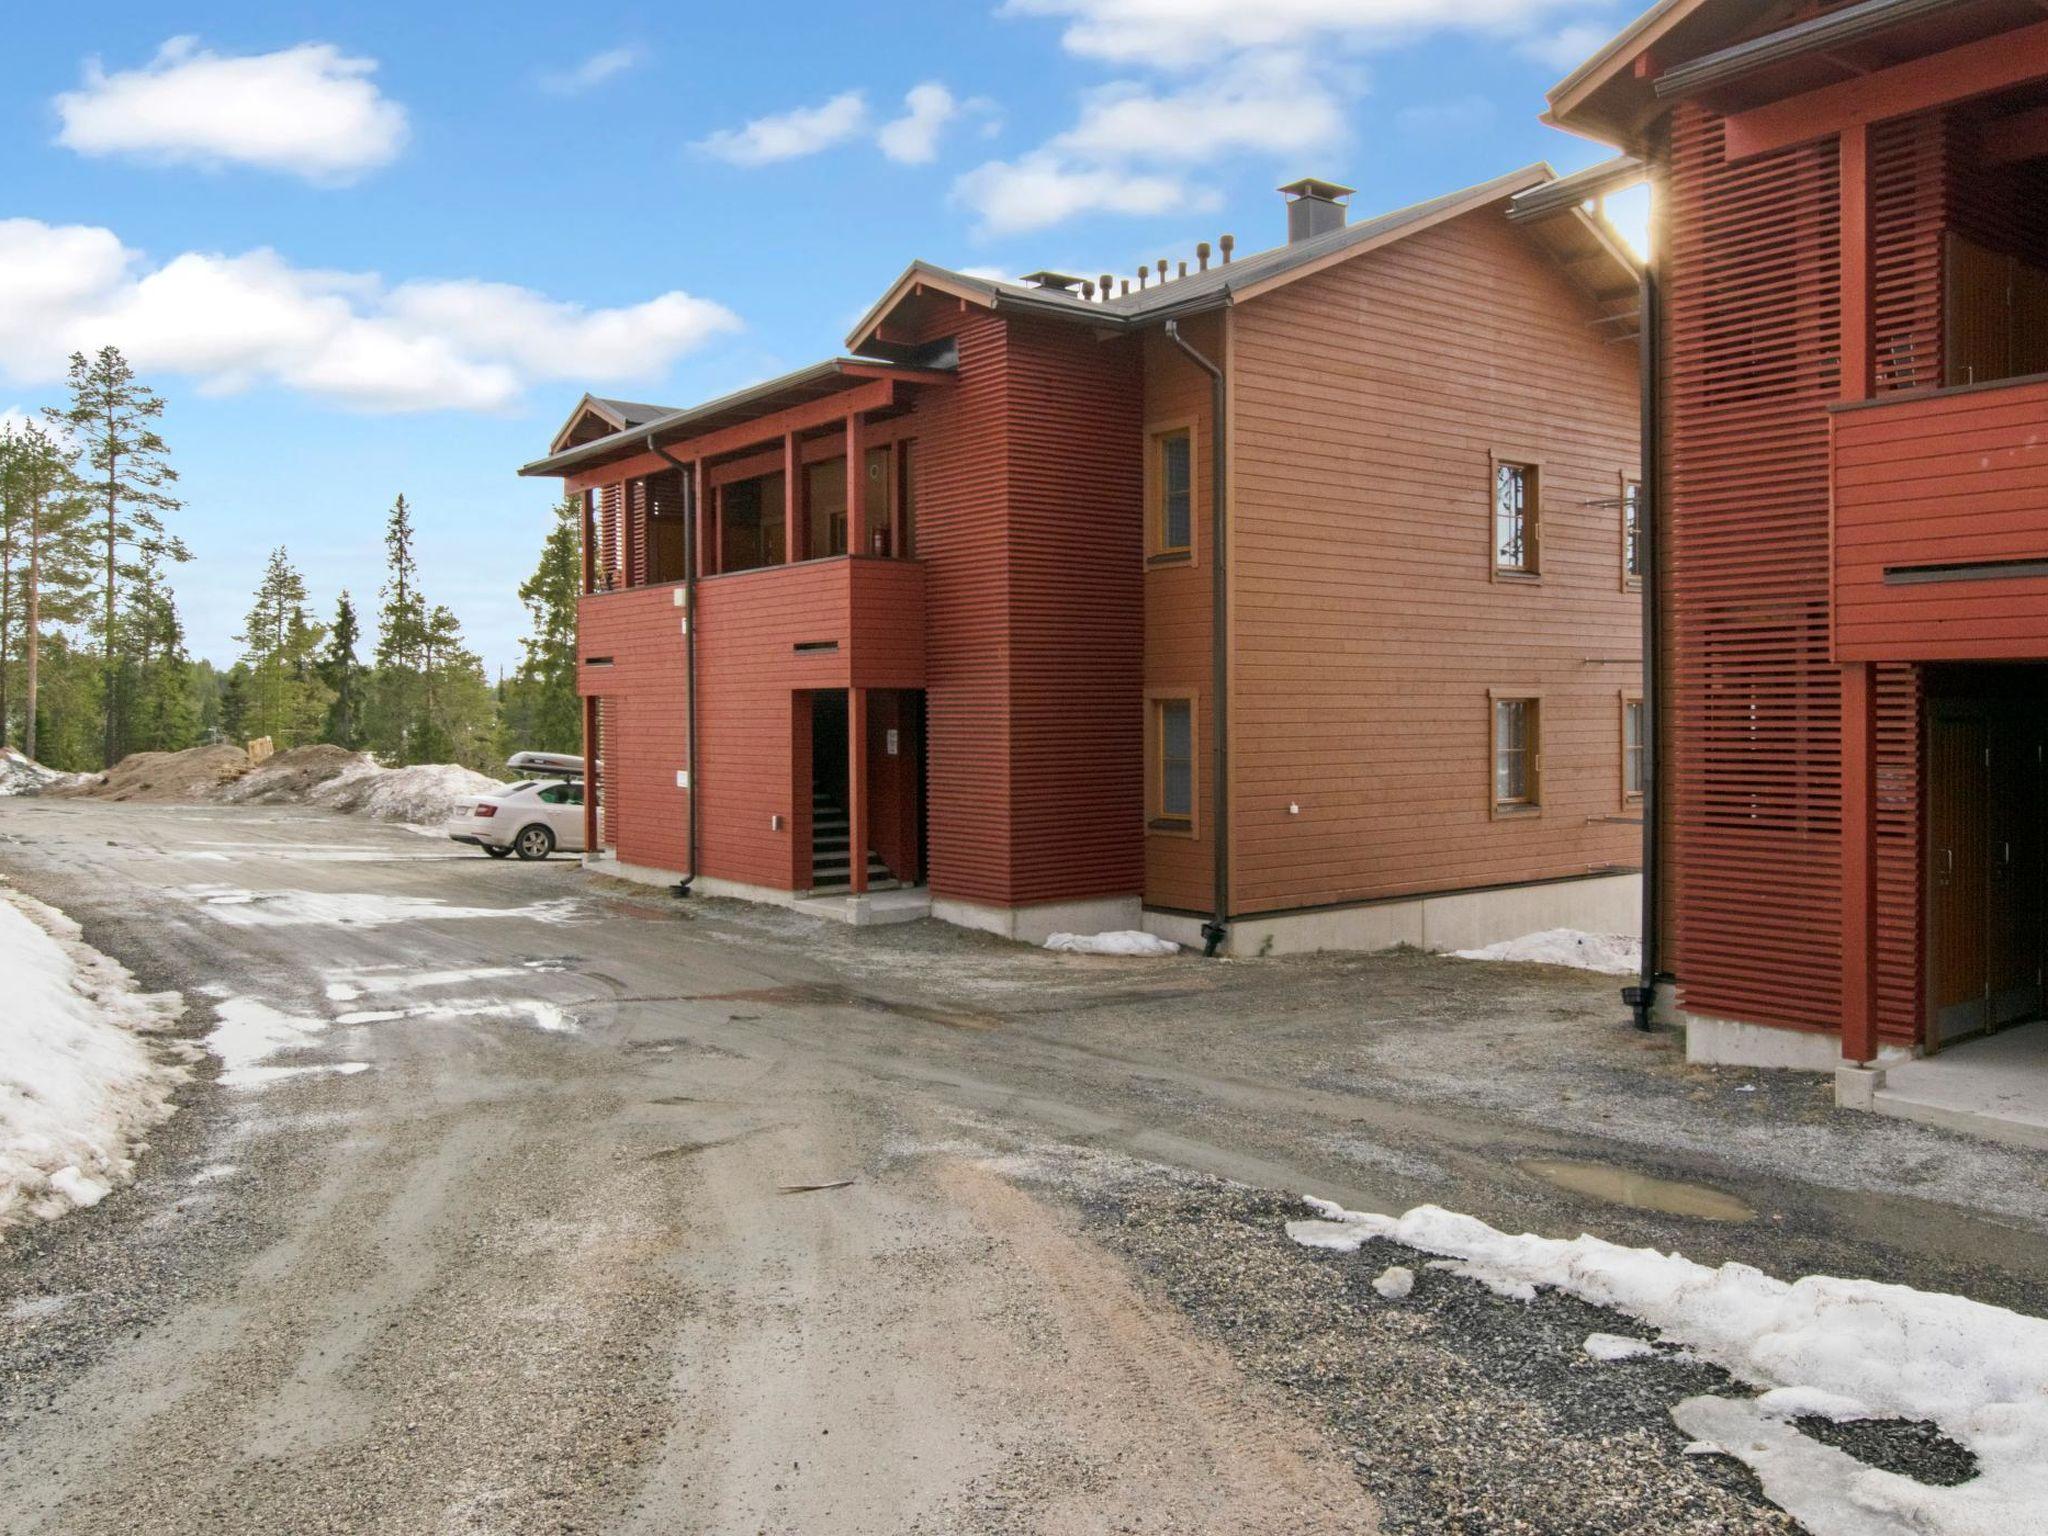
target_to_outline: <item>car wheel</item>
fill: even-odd
[[[485,844],[481,849],[485,854],[494,859],[502,859],[509,856],[513,850],[509,848]]]
[[[514,848],[521,860],[544,860],[553,850],[555,841],[551,830],[543,825],[536,824],[523,828],[515,839]]]

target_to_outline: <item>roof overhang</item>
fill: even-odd
[[[943,369],[906,367],[865,357],[836,357],[692,407],[673,411],[529,463],[519,470],[520,476],[547,477],[571,475],[606,462],[744,427],[748,423],[783,414],[876,381],[907,385],[927,385],[949,383],[954,375]]]

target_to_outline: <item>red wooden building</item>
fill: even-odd
[[[1551,120],[1626,149],[1649,166],[1659,210],[1651,277],[1656,302],[1652,487],[1657,676],[1656,864],[1662,968],[1675,976],[1695,1057],[1821,1067],[1938,1047],[2042,1013],[2044,755],[2048,734],[2048,313],[2048,16],[2018,0],[1665,0],[1551,93]]]
[[[1637,902],[1638,604],[1628,560],[1637,446],[1636,269],[1584,210],[1525,226],[1505,217],[1512,199],[1554,180],[1541,166],[1370,220],[1348,218],[1348,189],[1310,180],[1287,187],[1288,242],[1245,255],[1228,238],[1125,279],[1041,273],[1011,285],[915,263],[856,326],[847,355],[686,410],[586,398],[528,475],[561,476],[586,502],[579,669],[591,756],[602,759],[605,852],[620,872],[869,920],[931,913],[1015,936],[1139,927],[1243,950],[1417,942],[1452,948],[1552,925],[1631,926]]]

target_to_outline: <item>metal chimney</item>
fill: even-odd
[[[1354,193],[1356,189],[1313,178],[1303,178],[1278,189],[1288,200],[1288,243],[1292,244],[1343,228],[1347,220],[1347,209],[1344,200]]]

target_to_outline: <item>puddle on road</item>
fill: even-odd
[[[1658,1178],[1599,1163],[1549,1159],[1525,1159],[1517,1166],[1555,1187],[1571,1193],[1654,1212],[1729,1222],[1746,1221],[1754,1218],[1754,1211],[1732,1195],[1701,1185]]]

